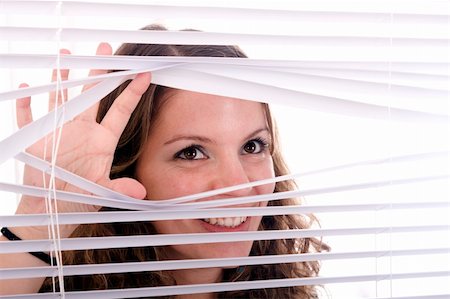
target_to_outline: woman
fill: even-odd
[[[277,133],[267,104],[174,89],[150,84],[150,74],[140,74],[132,81],[123,84],[103,99],[99,105],[91,108],[64,127],[57,159],[57,164],[83,177],[135,198],[149,200],[162,200],[286,174],[287,170],[280,152]],[[250,266],[226,269],[214,268],[65,277],[65,291],[80,290],[126,288],[149,286],[172,285],[280,278],[308,277],[318,275],[319,263],[313,262]],[[168,246],[160,248],[128,248],[64,252],[64,264],[149,261],[154,260],[228,257],[239,257],[253,255],[300,253],[319,251],[327,248],[315,238]],[[147,222],[97,224],[60,227],[61,237],[82,237],[122,235],[187,233],[308,228],[316,218],[293,215],[258,217],[238,217]],[[154,45],[125,44],[115,53],[121,55],[237,57],[246,57],[239,48],[228,46]],[[182,298],[316,298],[316,288],[312,286],[294,287],[190,295]],[[202,200],[253,195],[291,190],[295,187],[293,182],[287,181],[238,190]],[[52,290],[52,280],[30,279],[24,286],[23,282],[14,282],[7,287],[20,293]],[[47,229],[43,227],[11,228],[21,239],[47,239]],[[24,196],[16,213],[36,213],[45,211],[43,199],[32,199]],[[41,261],[26,253],[13,255],[4,266],[43,265]],[[18,101],[18,122],[21,127],[31,121],[30,98]],[[58,212],[97,211],[100,207],[59,202]],[[42,185],[40,172],[25,168],[24,184]],[[43,158],[44,141],[51,145],[51,137],[32,146],[29,151]],[[247,205],[243,206],[284,205],[298,204],[295,199]],[[68,191],[83,192],[73,186],[58,181],[55,188]],[[96,54],[111,54],[110,46],[101,43]],[[50,110],[61,97],[53,94],[50,101]],[[63,80],[68,77],[68,71],[62,71]],[[162,27],[152,26],[144,29],[163,29]],[[51,153],[46,154],[49,161]]]

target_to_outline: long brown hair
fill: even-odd
[[[156,117],[165,103],[161,100],[169,88],[152,84],[142,97],[118,143],[111,172],[111,178],[124,177],[135,177],[136,163],[140,156]],[[177,284],[166,272],[147,272],[93,275],[65,277],[65,290],[82,290],[143,287]],[[245,54],[236,46],[163,45],[147,44],[123,44],[115,54],[122,55],[159,56],[193,56],[246,58]],[[293,263],[250,266],[224,270],[223,281],[242,281],[306,277],[312,277],[318,275],[320,264],[316,261]],[[116,263],[158,260],[164,248],[142,247],[140,248],[126,248],[99,250],[73,251],[64,253],[64,264]],[[319,240],[312,238],[294,239],[254,241],[250,255],[255,256],[274,254],[294,254],[320,251],[328,248]],[[152,234],[156,232],[151,222],[134,222],[132,223],[105,223],[81,225],[73,232],[72,237],[85,237]],[[272,288],[218,293],[218,298],[317,298],[317,291],[315,286],[299,286],[297,287]],[[304,229],[310,227],[317,219],[312,215],[263,216],[259,229],[266,230]],[[271,151],[276,177],[289,172],[282,156],[278,140],[278,133],[268,105],[263,103],[273,141]],[[129,82],[120,86],[101,101],[97,118],[100,122],[118,95],[122,92]],[[294,181],[276,182],[275,193],[296,189]],[[270,206],[293,205],[301,204],[299,199],[287,199],[268,202]],[[152,30],[165,30],[164,27],[152,25],[143,29]],[[47,279],[42,290],[50,288],[51,280]],[[115,210],[110,208],[103,208],[104,211]]]

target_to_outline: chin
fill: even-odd
[[[253,242],[254,241],[243,241],[241,242],[215,243],[209,244],[211,246],[205,245],[205,251],[208,251],[208,254],[204,254],[212,257],[210,258],[226,258],[241,257],[245,257],[249,256]]]
[[[244,257],[249,256],[253,242],[254,241],[244,241],[240,242],[215,243],[203,244],[183,245],[171,246],[173,253],[180,259],[202,259]]]

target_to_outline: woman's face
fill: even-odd
[[[151,200],[163,200],[196,193],[273,177],[274,171],[270,148],[272,142],[263,106],[259,103],[181,90],[172,90],[167,95],[164,103],[137,165],[137,179],[143,183],[147,191],[147,197]],[[156,230],[163,234],[175,234],[219,232],[254,231],[258,229],[262,217],[230,217],[226,218],[197,219],[158,221],[154,223]],[[166,252],[169,258],[203,258],[248,256],[253,241],[246,242],[198,244],[171,246]],[[270,193],[274,192],[274,183],[235,191],[200,200],[210,200]],[[252,203],[240,206],[263,206],[267,203]]]

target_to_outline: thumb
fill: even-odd
[[[144,186],[138,181],[136,179],[123,177],[125,178],[121,178],[115,179],[111,181],[109,186],[108,187],[115,191],[128,196],[138,199],[144,199],[146,195],[146,190]]]

